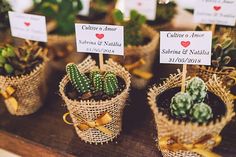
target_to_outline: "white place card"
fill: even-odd
[[[195,5],[194,14],[194,20],[196,23],[211,24],[216,24],[223,25],[234,26],[236,21],[236,0],[198,0]]]
[[[82,6],[83,7],[81,11],[80,10],[78,14],[84,16],[88,16],[89,15],[90,3],[91,0],[81,0]]]
[[[43,42],[47,42],[47,37],[46,20],[44,16],[35,15],[22,13],[8,11],[9,16],[11,31],[12,36],[30,40]]]
[[[174,31],[161,31],[160,38],[160,63],[177,64],[182,64],[203,65],[211,65],[211,56],[212,36],[212,32],[208,31],[186,31],[182,32]]]
[[[75,24],[76,32],[76,40],[77,50],[78,52],[99,53],[105,54],[120,55],[124,55],[124,30],[123,26],[107,25],[87,24]]]
[[[155,20],[156,16],[156,9],[157,1],[155,0],[125,0],[124,3],[124,11],[125,17],[129,17],[130,15],[130,11],[132,10],[136,10],[141,14],[145,16],[148,20]]]

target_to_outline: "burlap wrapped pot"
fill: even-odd
[[[37,111],[42,105],[42,100],[45,93],[42,91],[45,91],[45,67],[46,63],[45,61],[39,65],[33,70],[29,74],[18,76],[12,77],[0,76],[0,87],[1,91],[5,91],[8,87],[11,87],[16,91],[10,96],[15,98],[18,103],[18,105],[17,106],[11,105],[13,104],[5,99],[5,103],[8,110],[12,115],[20,116],[27,115],[31,114]]]
[[[145,64],[140,66],[134,69],[136,69],[142,71],[151,73],[152,71],[152,66],[156,57],[157,50],[156,52],[156,50],[159,43],[159,33],[154,30],[154,29],[147,25],[143,25],[142,28],[142,33],[144,37],[150,38],[150,42],[145,45],[135,46],[127,45],[129,46],[125,47],[125,58],[121,58],[121,62],[124,59],[127,59],[128,62],[129,58],[142,58],[145,62]],[[145,79],[137,76],[133,74],[132,73],[132,69],[130,72],[132,75],[131,78],[132,86],[139,89],[145,88],[147,84],[149,81],[149,79]],[[116,56],[112,56],[116,61],[117,59],[116,60],[117,57]],[[123,64],[127,64],[125,60]]]
[[[192,151],[188,150],[184,150],[178,149],[174,151],[167,149],[161,149],[159,141],[165,137],[172,137],[177,140],[180,144],[184,145],[195,144],[204,137],[211,135],[219,135],[221,131],[225,126],[232,118],[235,114],[233,110],[233,101],[229,98],[230,92],[225,89],[222,85],[222,83],[219,78],[217,78],[215,74],[211,79],[210,77],[206,83],[208,90],[217,96],[222,100],[224,104],[226,109],[226,113],[222,117],[217,119],[216,121],[212,121],[206,124],[200,125],[196,123],[186,122],[179,122],[168,118],[168,116],[163,113],[158,107],[158,103],[161,103],[156,99],[159,95],[167,90],[172,88],[181,86],[182,73],[180,72],[177,74],[171,75],[163,84],[157,85],[150,89],[148,95],[148,99],[150,107],[153,112],[156,124],[157,133],[158,137],[158,147],[161,151],[164,157],[201,157],[201,155]],[[216,144],[210,140],[204,142],[205,149],[212,149]]]
[[[65,88],[69,80],[68,76],[65,76],[60,83],[59,87],[60,93],[62,97],[65,102],[74,126],[77,133],[80,138],[87,143],[101,144],[106,143],[113,140],[114,138],[118,136],[121,131],[122,127],[122,118],[123,110],[125,106],[126,99],[128,98],[129,90],[131,81],[130,80],[130,74],[121,66],[109,59],[104,66],[104,71],[112,71],[118,76],[124,79],[126,85],[124,90],[120,94],[113,98],[109,100],[102,101],[86,100],[80,100],[78,101],[69,99],[65,92]],[[95,128],[90,128],[82,132],[77,126],[83,122],[77,117],[83,117],[87,121],[94,121],[100,116],[106,112],[112,116],[112,121],[103,126],[112,131],[112,135],[108,135],[102,132]],[[79,70],[84,73],[88,72],[95,68],[96,68],[96,62],[89,57],[80,64],[78,66]]]

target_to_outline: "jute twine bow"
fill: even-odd
[[[112,118],[110,114],[106,112],[103,114],[95,120],[93,121],[87,121],[80,116],[78,116],[79,121],[83,121],[82,122],[76,125],[81,131],[85,131],[91,128],[95,128],[108,135],[112,135],[114,133],[111,130],[107,129],[104,125],[108,124],[108,123],[112,122]],[[68,112],[63,115],[63,119],[66,124],[73,125],[73,123],[68,121],[67,118],[68,114],[69,115],[71,114]]]
[[[3,97],[4,98],[4,102],[7,104],[10,104],[13,108],[16,112],[19,106],[18,102],[15,97],[11,96],[15,93],[15,89],[13,87],[9,86],[4,90],[1,90],[0,88],[0,93]]]
[[[160,138],[159,142],[159,146],[161,150],[166,150],[173,151],[184,150],[194,152],[198,154],[203,156],[204,157],[221,157],[221,156],[215,153],[208,149],[207,148],[204,144],[210,140],[212,141],[214,146],[215,146],[219,145],[222,139],[221,136],[217,135],[213,136],[214,135],[209,135],[207,136],[206,136],[197,142],[193,144],[183,144],[179,142],[178,141],[177,139],[169,136],[164,137]]]
[[[141,59],[131,64],[125,64],[124,67],[129,71],[130,71],[131,74],[135,75],[147,80],[151,79],[153,76],[153,74],[149,72],[141,71],[143,70],[138,69],[139,67],[146,64],[146,61],[145,60],[141,58]]]

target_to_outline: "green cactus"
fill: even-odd
[[[200,103],[198,103],[194,104],[194,105],[190,111],[190,116],[192,120],[198,122],[198,123],[202,123],[207,122],[211,117],[212,119],[213,115],[212,110],[210,106],[202,102]]]
[[[176,94],[171,100],[170,109],[171,109],[171,113],[172,115],[180,118],[184,118],[187,117],[188,114],[190,109],[191,109],[192,105],[192,100],[191,96],[187,93],[184,93],[180,92]]]
[[[130,13],[130,19],[127,21],[124,20],[124,16],[122,12],[119,10],[115,10],[113,13],[113,18],[116,23],[124,26],[125,42],[125,46],[132,45],[139,45],[143,44],[144,38],[142,33],[141,30],[142,25],[145,24],[146,20],[145,16],[139,14],[137,11],[133,10]]]
[[[115,74],[111,72],[107,72],[104,77],[103,87],[104,89],[104,93],[106,93],[108,95],[114,95],[116,91],[117,91],[119,87],[118,86],[118,82],[117,78]]]
[[[94,71],[93,70],[90,74],[90,79],[92,82],[92,84],[94,88],[94,92],[99,92],[103,90],[103,83],[102,76],[98,70]]]
[[[79,92],[82,94],[90,92],[90,87],[91,89],[90,82],[90,81],[85,74],[81,73],[80,73],[79,69],[78,69],[76,64],[72,63],[68,63],[70,64],[67,64],[66,69],[67,74],[72,84],[78,91]]]
[[[204,82],[201,78],[197,77],[195,77],[191,79],[188,83],[186,88],[186,92],[191,96],[194,103],[198,103],[203,102],[207,94],[207,88]]]

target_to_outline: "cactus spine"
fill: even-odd
[[[76,64],[70,63],[66,66],[66,70],[70,80],[72,84],[79,92],[83,94],[89,92],[90,92],[90,88],[91,88],[89,79],[88,79],[86,75],[81,73],[80,72],[77,67]]]
[[[210,118],[214,117],[213,116],[211,107],[204,103],[196,103],[192,108],[190,111],[190,115],[192,120],[198,122],[198,123],[202,123],[207,122]]]
[[[94,92],[99,92],[103,90],[103,83],[102,76],[99,71],[92,71],[90,74],[90,80],[92,80],[92,84],[94,88]]]
[[[115,74],[111,72],[107,72],[104,77],[104,84],[103,82],[104,86],[104,93],[106,93],[108,95],[114,95],[115,93],[118,89],[118,81]]]

